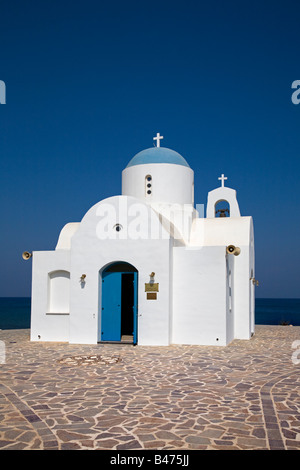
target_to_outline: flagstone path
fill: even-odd
[[[280,326],[257,326],[255,336],[249,341],[236,340],[226,347],[189,346],[149,347],[124,344],[70,345],[66,343],[41,343],[29,341],[29,330],[0,330],[0,339],[5,345],[5,362],[0,365],[0,449],[67,449],[130,450],[153,449],[157,450],[234,449],[275,449],[300,450],[300,366],[294,341],[300,341],[300,327]]]

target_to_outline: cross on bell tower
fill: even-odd
[[[157,133],[156,137],[155,137],[152,139],[157,141],[157,147],[160,147],[160,140],[164,138],[163,136],[160,136],[160,133]]]
[[[222,174],[221,177],[218,178],[218,180],[221,180],[221,187],[224,187],[224,181],[228,179],[228,178],[223,175],[225,174]]]

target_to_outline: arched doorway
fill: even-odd
[[[137,329],[138,277],[138,272],[134,266],[124,262],[117,262],[109,265],[102,271],[101,282],[101,323],[100,321],[101,333],[100,335],[101,341],[118,342],[130,342],[137,345]]]

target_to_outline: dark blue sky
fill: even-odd
[[[22,1],[1,2],[0,57],[0,79],[6,82],[6,105],[0,105],[1,271],[0,296],[31,296],[31,262],[21,260],[23,250],[54,250],[61,229],[66,223],[80,221],[88,209],[101,199],[121,193],[121,171],[138,151],[152,146],[156,131],[165,137],[161,144],[183,154],[195,172],[195,203],[206,203],[207,192],[219,186],[218,178],[222,172],[228,177],[227,185],[236,189],[242,215],[252,215],[254,220],[256,252],[256,276],[261,283],[256,291],[257,297],[300,297],[299,201],[300,177],[300,106],[292,103],[292,82],[300,79],[300,3],[296,1],[130,1]]]

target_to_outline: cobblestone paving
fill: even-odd
[[[0,340],[5,341],[6,355],[5,363],[0,365],[0,449],[95,449],[124,450],[153,449],[158,450],[231,449],[300,449],[300,402],[299,398],[300,366],[292,362],[292,342],[300,339],[300,327],[280,326],[257,326],[255,336],[249,341],[236,340],[226,347],[186,346],[151,347],[114,344],[84,345],[71,345],[64,343],[34,343],[29,341],[29,330],[0,330]]]

